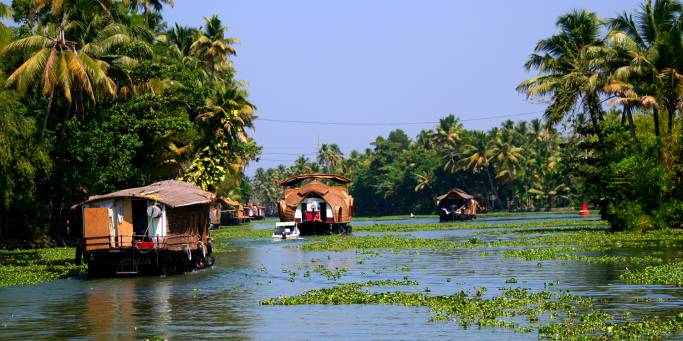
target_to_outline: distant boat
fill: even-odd
[[[314,173],[295,176],[279,183],[285,187],[284,198],[279,202],[278,209],[280,220],[276,227],[272,237],[277,238],[285,238],[289,235],[305,235],[343,233],[350,232],[351,228],[350,224],[354,209],[354,202],[353,197],[349,195],[347,186],[352,180],[342,176],[331,174]],[[323,180],[336,183],[338,185],[327,185]]]
[[[469,220],[476,218],[478,203],[473,196],[457,188],[455,188],[436,198],[436,204],[439,210],[440,222],[463,220]]]

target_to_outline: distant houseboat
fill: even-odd
[[[472,195],[466,193],[458,188],[454,188],[448,192],[436,198],[436,204],[439,210],[440,222],[463,220],[469,220],[476,218],[478,203]]]
[[[220,210],[216,206],[216,197],[192,184],[174,180],[166,180],[142,187],[127,189],[103,195],[92,196],[87,200],[71,208],[81,210],[82,218],[82,241],[77,250],[77,263],[84,259],[91,275],[132,274],[150,271],[165,274],[176,273],[196,268],[201,268],[213,265],[212,246],[209,228],[209,223],[220,223]]]
[[[326,234],[350,232],[351,228],[350,224],[354,209],[354,202],[353,197],[349,195],[346,185],[352,182],[349,178],[337,175],[316,173],[318,174],[307,174],[296,176],[280,182],[280,185],[285,187],[283,200],[279,202],[278,209],[280,220],[276,225],[273,237],[278,238],[285,238],[289,235],[297,235]],[[328,185],[322,181],[333,182],[337,185]]]
[[[221,208],[220,225],[223,226],[238,225],[242,223],[248,222],[250,219],[244,215],[244,210],[242,205],[238,202],[229,198],[224,197],[219,198]]]
[[[245,216],[249,217],[249,219],[254,220],[264,220],[266,215],[264,206],[257,205],[256,203],[250,201],[247,205],[243,210]]]

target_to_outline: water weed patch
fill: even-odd
[[[511,229],[551,227],[607,227],[606,222],[599,220],[567,219],[552,219],[554,220],[533,221],[509,223],[469,222],[439,223],[411,224],[379,224],[359,226],[354,226],[354,231],[361,232],[403,232],[426,231],[455,230],[478,229],[486,229],[507,228]]]
[[[340,235],[338,236],[333,236],[318,238],[300,247],[306,251],[346,251],[360,249],[392,249],[396,250],[407,249],[422,249],[445,250],[452,250],[459,247],[463,247],[464,244],[443,239],[427,238],[410,238],[409,236],[397,235],[363,236],[346,236]]]
[[[683,286],[683,261],[680,261],[672,263],[659,265],[649,266],[636,270],[628,270],[624,273],[620,275],[620,279],[628,283],[637,284],[661,284],[668,285]]]
[[[25,285],[35,284],[80,274],[85,272],[87,268],[84,264],[79,266],[74,263],[75,255],[75,248],[65,247],[63,248],[52,248],[8,251],[6,250],[0,250],[0,287],[4,286]]]

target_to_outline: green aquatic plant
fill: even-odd
[[[620,275],[620,279],[628,283],[639,284],[661,284],[668,285],[683,286],[683,261],[680,261],[671,263],[659,265],[649,266],[636,270],[627,269],[627,271]]]
[[[6,250],[0,250],[0,287],[7,286],[36,284],[61,278],[64,278],[81,274],[87,270],[85,264],[79,265],[74,264],[75,254],[75,248],[65,247],[61,248],[52,248],[8,251]]]
[[[668,336],[673,336],[683,331],[683,319],[679,317],[672,319],[664,319],[654,316],[646,316],[638,321],[634,321],[616,322],[614,316],[607,313],[599,312],[589,312],[576,319],[568,319],[563,322],[558,322],[546,324],[539,328],[539,338],[543,339],[564,340],[584,340],[588,339],[609,340],[662,339]]]
[[[512,258],[520,258],[526,260],[569,260],[580,261],[588,263],[603,263],[626,264],[658,264],[664,262],[664,258],[649,255],[643,256],[629,256],[607,255],[581,255],[576,253],[594,251],[589,248],[561,247],[553,247],[551,248],[535,248],[506,250],[503,252],[504,256]]]
[[[536,247],[540,245],[557,247],[562,246],[580,248],[587,250],[592,251],[628,248],[643,249],[658,248],[656,249],[675,248],[683,246],[683,235],[678,230],[668,229],[660,229],[662,230],[613,232],[600,230],[580,230],[576,231],[570,230],[561,233],[545,234],[490,243],[489,246],[499,247],[503,246],[516,247]]]
[[[336,305],[343,304],[391,304],[407,306],[419,306],[428,307],[433,313],[432,321],[448,321],[457,320],[461,326],[468,327],[474,324],[481,326],[503,326],[517,329],[519,323],[505,320],[517,316],[535,316],[549,312],[557,312],[571,309],[577,305],[590,306],[590,300],[582,297],[565,294],[554,295],[548,291],[534,292],[524,288],[517,288],[504,290],[501,295],[490,298],[485,297],[486,292],[485,288],[478,288],[473,294],[462,291],[449,295],[434,296],[426,294],[430,291],[427,287],[420,293],[394,292],[369,292],[363,289],[368,287],[394,285],[416,285],[417,283],[409,281],[401,282],[374,282],[342,284],[334,287],[307,291],[299,295],[293,296],[285,296],[261,301],[261,305],[295,305],[328,304]],[[537,318],[529,317],[528,322],[538,322]]]
[[[211,235],[214,242],[218,241],[244,238],[245,239],[254,239],[270,237],[272,234],[272,230],[266,229],[261,230],[257,230],[253,229],[247,225],[248,226],[226,226],[219,229],[215,229],[211,231]]]
[[[338,235],[314,239],[311,242],[298,247],[306,251],[345,251],[357,249],[392,249],[396,250],[407,249],[422,249],[451,250],[459,247],[463,247],[464,243],[455,242],[443,239],[423,238],[411,238],[402,235],[350,236]]]
[[[477,289],[475,293],[469,293],[462,291],[449,295],[432,296],[428,287],[419,293],[393,292],[368,292],[365,288],[380,286],[420,285],[413,281],[378,281],[374,282],[340,284],[334,287],[307,291],[299,295],[274,298],[261,301],[261,305],[302,305],[381,304],[427,307],[433,314],[431,321],[456,321],[464,328],[474,325],[481,327],[488,326],[509,328],[520,333],[529,333],[537,330],[541,339],[569,340],[604,339],[660,339],[664,337],[678,335],[683,329],[683,313],[672,319],[662,319],[646,315],[639,320],[618,321],[616,317],[600,311],[589,311],[578,315],[576,309],[588,310],[594,304],[591,298],[562,293],[552,293],[547,291],[533,292],[525,288],[504,288],[499,296],[485,297],[485,288]]]
[[[578,219],[557,219],[537,221],[525,221],[510,223],[481,222],[464,222],[442,223],[408,224],[381,224],[354,226],[354,231],[359,232],[411,232],[418,231],[451,230],[480,229],[511,229],[553,227],[600,227],[607,228],[606,222],[599,220],[588,220],[576,218]]]
[[[336,267],[332,270],[323,266],[324,265],[320,265],[314,270],[317,274],[318,273],[327,279],[336,281],[340,279],[344,274],[348,272],[348,268],[346,267],[342,267],[340,268]]]

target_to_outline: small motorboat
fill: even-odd
[[[277,222],[273,233],[271,238],[284,240],[287,239],[299,239],[300,235],[300,232],[295,222]]]

